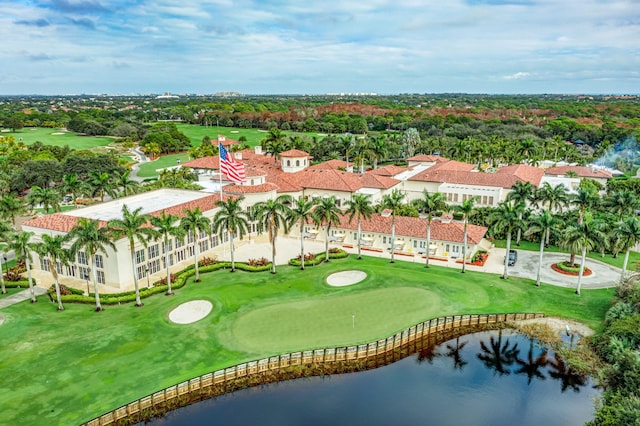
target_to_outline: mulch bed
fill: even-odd
[[[551,267],[554,271],[564,275],[573,276],[577,276],[580,274],[577,272],[573,272],[565,271],[561,269],[555,263],[551,265]],[[592,272],[589,268],[585,267],[583,271],[583,277],[588,276],[592,274]]]

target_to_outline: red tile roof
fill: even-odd
[[[312,158],[308,153],[300,150],[294,149],[290,150],[288,150],[280,153],[279,155],[280,157],[289,158],[299,158],[301,157]]]
[[[360,180],[362,187],[370,188],[387,189],[391,188],[400,183],[401,181],[390,177],[377,175],[369,173],[366,173],[360,176]]]
[[[308,169],[313,170],[320,169],[324,170],[329,169],[339,170],[340,169],[344,169],[348,166],[349,167],[353,166],[352,162],[347,163],[346,161],[342,160],[333,159],[313,165],[308,167]]]
[[[433,155],[419,154],[414,156],[407,159],[407,161],[416,162],[446,162],[451,160],[441,156]]]
[[[231,194],[241,194],[264,193],[278,190],[278,186],[272,183],[265,183],[258,185],[243,185],[231,184],[223,186],[223,192]]]
[[[495,173],[500,174],[511,174],[523,181],[528,182],[535,186],[539,186],[541,180],[544,174],[544,170],[540,168],[522,164],[519,164],[502,167]]]
[[[407,171],[409,169],[406,167],[401,167],[394,164],[389,165],[377,168],[368,172],[375,175],[392,177],[403,172]]]
[[[409,178],[410,181],[436,182],[443,183],[510,188],[518,181],[528,181],[538,187],[544,171],[535,167],[524,165],[517,165],[504,167],[495,173],[475,172],[470,171],[473,167],[473,165],[451,161],[445,163],[437,164],[414,176]]]
[[[183,167],[187,167],[195,169],[211,169],[215,170],[219,169],[219,156],[210,156],[208,157],[204,157],[188,161],[181,164]]]
[[[609,179],[613,177],[609,171],[597,168],[593,168],[585,166],[559,166],[557,167],[548,168],[543,172],[548,175],[561,176],[565,176],[567,172],[572,171],[576,172],[577,176],[583,178],[596,178]]]
[[[458,243],[463,243],[464,239],[464,227],[463,223],[453,221],[446,223],[434,220],[431,226],[431,240],[447,241]],[[395,220],[395,228],[396,236],[426,239],[427,220],[419,218],[402,216],[397,216]],[[383,234],[391,234],[392,216],[384,217],[379,214],[373,214],[370,220],[362,219],[361,224],[362,232],[371,232]],[[487,228],[480,226],[469,224],[467,228],[467,238],[468,244],[478,244],[487,232]],[[340,224],[335,227],[352,231],[357,229],[357,220],[354,219],[350,224],[347,215],[343,215],[340,219]]]

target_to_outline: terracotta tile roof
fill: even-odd
[[[414,156],[407,159],[407,161],[416,162],[445,162],[450,161],[450,160],[444,157],[433,155],[419,154]]]
[[[401,181],[390,177],[377,175],[369,173],[366,173],[360,176],[360,180],[363,187],[369,188],[388,189],[393,187],[401,182]]]
[[[613,177],[609,171],[597,168],[593,168],[585,166],[559,166],[557,167],[552,167],[545,170],[544,173],[548,175],[560,176],[564,176],[567,172],[572,171],[576,172],[577,176],[583,178],[596,178],[609,179]]]
[[[468,164],[451,161],[446,163],[437,164],[414,176],[409,178],[410,181],[437,182],[441,183],[511,188],[518,181],[528,181],[538,187],[544,171],[535,167],[524,165],[507,166],[494,173],[474,172],[470,171],[473,166]]]
[[[168,214],[174,215],[182,219],[185,210],[193,210],[199,207],[202,212],[205,212],[216,208],[214,203],[221,199],[225,202],[231,196],[223,194],[222,199],[219,193],[215,193],[201,198],[177,205],[148,213],[153,216],[159,216],[164,210]]]
[[[223,186],[223,192],[231,194],[243,194],[260,193],[264,193],[278,190],[278,186],[272,183],[266,183],[258,185],[243,185],[231,184]]]
[[[328,169],[332,169],[336,170],[341,169],[345,169],[347,166],[347,162],[343,160],[332,159],[334,160],[330,160],[307,167],[311,170],[320,169],[324,170]],[[348,165],[349,167],[353,166],[353,162],[349,162]]]
[[[431,240],[447,241],[458,243],[463,243],[464,239],[464,227],[463,223],[453,221],[446,223],[433,220],[431,227]],[[396,236],[426,239],[427,223],[425,219],[397,215],[395,225]],[[379,214],[373,214],[370,220],[362,219],[361,224],[362,232],[370,232],[391,235],[392,216],[384,217]],[[468,244],[478,244],[487,232],[487,228],[480,226],[469,224],[467,231],[467,238]],[[351,231],[357,230],[357,220],[354,219],[350,224],[347,215],[343,215],[340,219],[340,224],[335,227]]]
[[[290,150],[288,150],[280,153],[279,156],[282,157],[289,158],[294,157],[298,158],[301,157],[312,158],[308,153],[300,150],[294,149]]]
[[[403,172],[407,171],[409,169],[406,167],[401,167],[394,164],[393,164],[375,169],[368,172],[368,173],[381,176],[385,176],[392,177]]]
[[[268,174],[263,170],[259,168],[250,166],[246,166],[245,169],[245,175],[248,177],[253,177],[264,176]]]
[[[187,167],[195,169],[212,169],[216,170],[219,169],[219,156],[210,156],[208,157],[204,157],[188,161],[181,164],[183,167]]]
[[[228,139],[225,135],[218,135],[218,139],[216,140],[211,140],[212,144],[217,146],[219,140],[221,142],[223,146],[228,147],[232,145],[236,145],[241,143],[240,142],[232,139]]]
[[[330,169],[315,169],[313,170],[306,170],[296,173],[296,182],[302,187],[312,189],[319,189],[341,191],[353,192],[361,188],[362,184],[358,174]]]

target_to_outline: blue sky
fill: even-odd
[[[460,92],[473,93],[569,93],[640,94],[640,0],[329,0],[321,1],[279,0],[156,0],[0,0],[0,94],[159,93],[163,92],[208,94],[223,91],[237,91],[249,94],[305,94],[371,92],[383,94]]]

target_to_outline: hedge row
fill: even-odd
[[[100,296],[100,304],[111,305],[134,302],[136,299],[135,290],[131,291],[114,294],[105,294]],[[87,296],[80,290],[68,288],[74,294],[61,296],[63,303],[82,303],[91,304],[95,303],[95,293],[91,293]],[[189,278],[195,275],[195,265],[191,265],[174,275],[176,279],[172,283],[172,290],[183,288]],[[168,285],[164,284],[159,286],[156,281],[151,288],[141,287],[139,291],[141,299],[157,294],[166,293],[168,289]],[[199,273],[206,273],[223,269],[231,269],[231,262],[220,262],[215,264],[199,267]],[[270,270],[271,264],[260,266],[250,266],[245,263],[237,262],[235,266],[236,269],[251,272],[260,272]],[[55,300],[55,290],[52,286],[49,290],[49,295],[52,300]],[[23,285],[29,285],[23,281]]]
[[[21,281],[6,281],[5,279],[5,287],[8,288],[29,288],[29,284],[27,280]]]
[[[318,253],[314,256],[314,258],[309,260],[305,260],[305,266],[315,266],[321,263],[325,260],[325,251]],[[337,249],[339,251],[329,252],[329,259],[340,259],[348,257],[348,253],[341,249]],[[301,260],[294,258],[289,261],[289,265],[294,266],[301,266]]]

